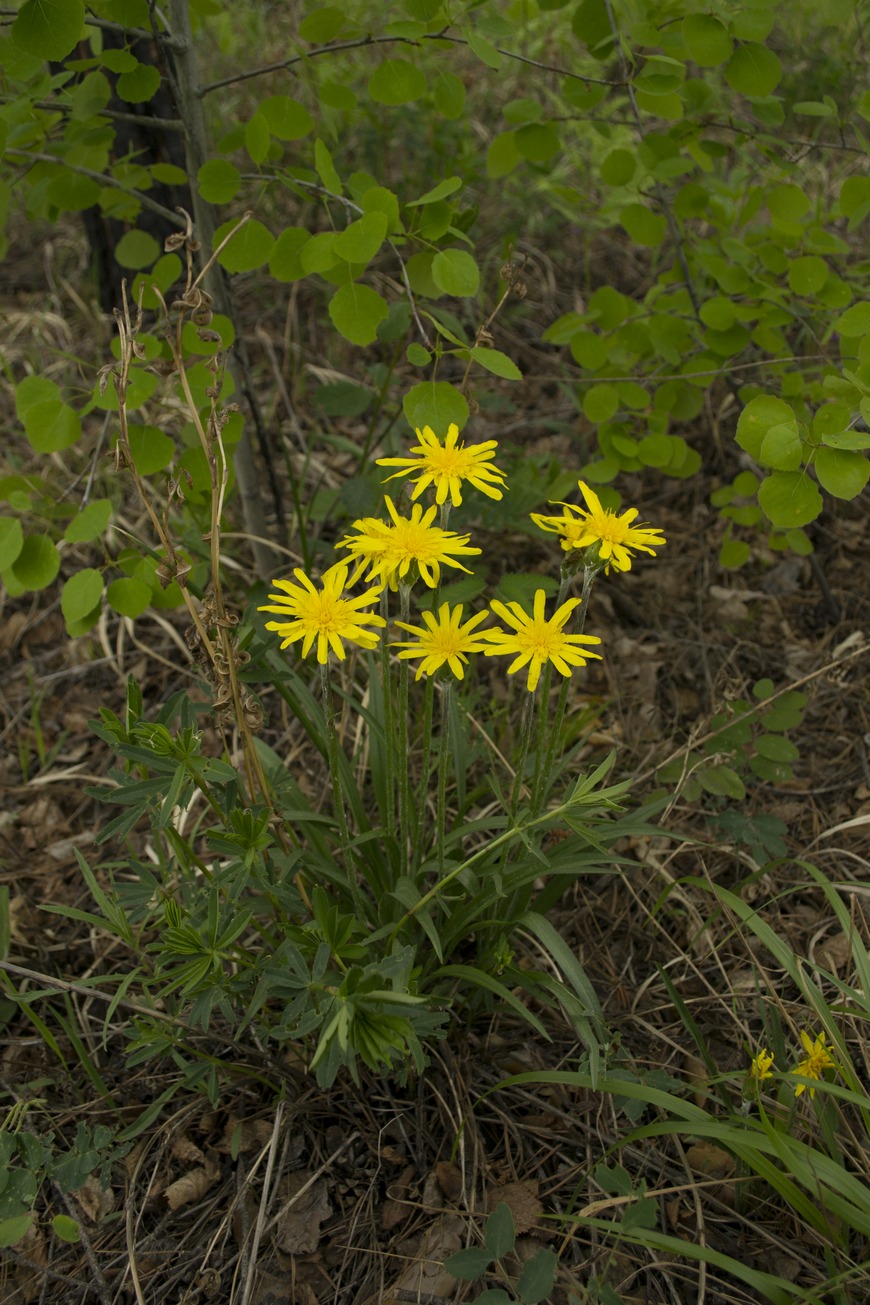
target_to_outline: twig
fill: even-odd
[[[27,161],[38,162],[45,162],[61,166],[70,171],[89,178],[97,182],[102,186],[109,186],[136,198],[143,206],[159,214],[176,227],[183,228],[185,224],[184,219],[174,212],[153,199],[146,193],[124,185],[113,177],[109,172],[98,172],[79,165],[73,165],[60,158],[50,154],[14,148],[6,148],[6,155],[20,158]]]

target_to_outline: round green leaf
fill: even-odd
[[[336,259],[333,250],[335,234],[331,232],[320,232],[310,238],[300,250],[298,256],[300,264],[305,274],[327,271],[335,265]]]
[[[636,243],[649,248],[658,247],[663,241],[667,228],[665,218],[640,203],[634,203],[624,207],[619,213],[619,221],[630,237]]]
[[[520,162],[522,157],[517,147],[514,130],[499,133],[489,145],[486,164],[487,176],[492,179],[497,179],[508,174],[514,170]]]
[[[40,590],[48,586],[56,577],[60,567],[60,554],[51,538],[43,533],[25,537],[23,545],[11,569],[14,577],[26,590]]]
[[[803,454],[802,445],[797,422],[792,421],[777,424],[769,428],[763,437],[758,460],[764,465],[777,470],[794,470],[801,465]]]
[[[378,325],[387,318],[389,310],[386,301],[377,292],[357,282],[353,282],[340,288],[329,302],[329,315],[336,328],[345,338],[358,345],[370,345],[376,338]]]
[[[695,770],[694,775],[705,791],[718,796],[726,796],[738,801],[742,800],[745,796],[745,787],[743,781],[734,769],[726,765],[704,766]]]
[[[825,490],[837,498],[848,500],[854,499],[864,488],[870,476],[870,462],[861,452],[824,447],[817,450],[814,464],[819,481]]]
[[[797,223],[804,217],[811,207],[811,202],[805,191],[800,187],[791,183],[784,183],[775,186],[770,189],[766,197],[767,207],[772,216],[786,223]]]
[[[149,266],[155,262],[159,256],[161,251],[158,242],[147,232],[136,230],[132,230],[127,232],[122,236],[115,249],[115,258],[121,267],[129,269],[138,270]]]
[[[723,544],[720,550],[718,561],[721,568],[730,570],[739,568],[747,562],[751,555],[750,545],[744,541],[733,539],[728,539]]]
[[[121,74],[118,78],[116,84],[116,90],[119,97],[129,103],[141,103],[150,100],[160,86],[161,79],[159,71],[153,65],[140,63],[135,69]]]
[[[727,30],[717,18],[704,14],[691,14],[683,19],[682,32],[687,54],[700,67],[714,67],[726,62],[732,54],[733,42]]]
[[[23,424],[27,410],[39,403],[49,400],[61,401],[61,391],[54,381],[38,375],[26,376],[16,387],[16,412],[19,419]]]
[[[822,497],[815,482],[804,471],[793,470],[789,471],[775,471],[761,483],[758,493],[758,501],[768,519],[777,527],[787,529],[802,526],[817,518],[823,507]]]
[[[821,257],[809,255],[795,259],[791,264],[788,274],[789,286],[794,293],[803,296],[813,296],[821,289],[828,277],[828,266]]]
[[[62,1241],[69,1243],[76,1243],[80,1241],[81,1231],[79,1223],[69,1215],[63,1214],[57,1214],[52,1219],[52,1227],[57,1237]]]
[[[479,270],[473,256],[464,250],[451,249],[441,251],[433,258],[431,272],[436,285],[445,293],[459,297],[470,297],[476,294],[479,287]]]
[[[270,140],[270,133],[268,124],[264,115],[258,111],[244,124],[244,137],[245,147],[252,160],[258,165],[264,162],[269,152]]]
[[[634,176],[637,165],[636,155],[630,150],[619,148],[610,151],[603,159],[600,166],[600,177],[605,184],[613,186],[621,186],[627,184]]]
[[[214,159],[204,163],[197,173],[198,188],[203,199],[210,203],[221,204],[229,203],[237,194],[241,184],[241,175],[238,169],[226,160]]]
[[[342,231],[335,236],[332,247],[335,254],[347,262],[355,264],[367,264],[379,250],[385,238],[387,229],[387,214],[375,211],[366,214],[359,219],[352,222]]]
[[[24,537],[20,521],[16,518],[0,517],[0,571],[5,571],[13,564],[21,552]]]
[[[151,588],[142,581],[134,578],[121,578],[111,582],[106,591],[106,599],[110,607],[118,614],[133,619],[140,615],[151,603]]]
[[[412,255],[406,262],[406,271],[410,285],[415,295],[431,299],[438,299],[442,293],[432,277],[432,263],[435,256],[431,253],[421,253]]]
[[[597,424],[609,420],[619,408],[619,398],[617,390],[612,385],[604,384],[598,384],[590,387],[585,396],[583,406],[584,413],[589,420]]]
[[[83,0],[25,0],[11,28],[12,43],[20,49],[45,61],[59,61],[65,58],[75,46],[80,37],[85,18]]]
[[[146,425],[131,425],[128,429],[130,449],[136,469],[140,475],[147,476],[163,469],[172,463],[175,453],[175,445],[173,439],[157,427]]]
[[[22,1214],[0,1220],[0,1249],[12,1247],[22,1241],[27,1235],[35,1216],[32,1212]]]
[[[314,129],[314,122],[310,113],[300,102],[286,95],[279,95],[266,98],[260,103],[259,112],[265,117],[270,133],[282,141],[290,141],[300,139],[309,134]]]
[[[782,735],[772,734],[762,734],[755,739],[754,746],[758,754],[770,760],[785,763],[797,760],[800,754],[796,745]]]
[[[736,434],[736,442],[755,459],[759,459],[763,437],[773,425],[795,421],[795,414],[789,404],[773,396],[761,395],[750,401],[742,411],[738,420]]]
[[[29,443],[37,453],[49,453],[65,449],[75,443],[81,434],[81,422],[76,412],[68,405],[60,400],[50,399],[27,408],[24,419],[24,427]]]
[[[424,74],[413,64],[406,60],[396,59],[387,59],[377,68],[368,81],[368,90],[372,99],[379,103],[390,106],[398,106],[409,103],[420,98],[426,91],[426,80]]]
[[[334,6],[326,6],[314,10],[301,21],[299,27],[299,35],[303,40],[317,44],[324,44],[332,41],[345,25],[346,15],[344,11]]]
[[[100,537],[105,530],[111,517],[112,505],[110,499],[100,499],[88,504],[71,520],[65,531],[64,538],[67,542],[91,542]]]
[[[310,233],[302,227],[288,227],[279,235],[272,249],[269,264],[270,274],[277,280],[284,282],[298,281],[308,275],[300,260],[300,252],[311,238]]]
[[[833,323],[833,328],[842,336],[849,338],[862,336],[870,332],[870,302],[865,302],[853,305],[844,311]]]
[[[442,117],[449,120],[455,120],[461,117],[465,106],[465,86],[461,79],[454,74],[446,71],[441,71],[436,78],[433,90],[434,101],[437,110]]]
[[[227,271],[235,273],[252,271],[264,265],[269,259],[275,242],[272,235],[262,222],[256,219],[251,219],[236,232],[219,256],[218,261]],[[215,232],[213,244],[216,249],[221,241],[237,224],[231,221],[221,225]]]
[[[64,584],[61,595],[61,610],[68,627],[71,623],[83,621],[91,614],[100,602],[103,591],[103,580],[101,572],[93,568],[88,568],[74,574]]]
[[[547,163],[559,153],[562,146],[557,131],[550,125],[538,123],[530,123],[515,130],[514,137],[516,148],[521,156],[533,163]]]
[[[778,56],[764,45],[754,41],[748,41],[734,50],[725,67],[724,73],[726,81],[737,92],[753,99],[757,99],[770,95],[779,83],[782,76],[782,66]]]
[[[468,404],[462,393],[447,381],[425,381],[415,386],[404,396],[403,407],[405,415],[412,428],[421,429],[427,425],[437,432],[446,432],[450,424],[455,424],[462,430],[469,418]]]
[[[159,303],[151,287],[155,286],[165,295],[169,288],[178,280],[181,270],[181,260],[177,254],[170,253],[162,256],[148,273],[139,273],[134,280],[131,297],[134,302],[138,302],[140,286],[144,284],[143,304],[145,308],[156,309]]]
[[[431,361],[431,352],[418,342],[413,342],[406,348],[406,358],[411,365],[418,366],[427,366]],[[2,564],[0,564],[0,569],[2,569]]]

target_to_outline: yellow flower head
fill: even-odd
[[[357,574],[365,570],[369,579],[377,579],[395,589],[399,580],[405,580],[414,564],[426,584],[432,589],[438,585],[441,565],[453,566],[472,574],[457,558],[463,556],[478,555],[481,550],[468,544],[469,534],[462,535],[431,525],[438,509],[433,505],[424,513],[420,504],[413,504],[411,518],[402,517],[396,510],[390,498],[386,496],[385,501],[393,524],[370,518],[359,519],[353,526],[360,533],[341,540],[335,547],[347,548],[352,558],[359,564]],[[417,577],[414,573],[408,583]]]
[[[399,659],[422,658],[415,677],[418,681],[423,674],[432,675],[446,664],[457,679],[464,679],[464,665],[468,664],[468,654],[484,651],[486,647],[485,635],[471,633],[489,614],[486,609],[462,624],[463,605],[457,605],[452,610],[446,601],[439,609],[437,619],[429,610],[421,613],[425,628],[397,621],[398,627],[416,636],[414,640],[396,642],[392,645],[403,649],[398,655]]]
[[[638,509],[628,509],[620,515],[603,507],[597,495],[582,480],[578,484],[587,505],[585,509],[571,504],[559,503],[563,510],[562,516],[531,514],[531,518],[541,529],[561,536],[561,548],[567,552],[597,546],[597,555],[608,574],[612,566],[616,571],[627,571],[631,568],[632,550],[640,550],[651,554],[666,542],[659,529],[643,525],[636,527],[632,524],[638,515]]]
[[[347,584],[348,565],[340,564],[331,568],[322,576],[319,590],[301,568],[293,569],[299,584],[281,578],[272,582],[281,592],[268,595],[273,605],[260,606],[257,610],[279,614],[284,620],[266,622],[266,629],[278,633],[282,640],[281,649],[302,639],[302,656],[307,658],[316,638],[318,663],[326,665],[330,648],[341,661],[346,657],[343,639],[370,650],[377,645],[379,635],[365,626],[383,627],[386,623],[382,616],[361,610],[379,600],[381,585],[347,599],[342,594]]]
[[[483,636],[491,646],[486,649],[486,655],[515,655],[515,661],[507,668],[510,675],[525,666],[529,666],[527,688],[531,692],[535,691],[543,665],[549,662],[564,676],[570,676],[573,668],[583,666],[590,657],[600,659],[600,655],[584,649],[579,646],[600,644],[600,638],[580,634],[566,635],[562,629],[581,600],[571,598],[561,605],[548,621],[545,617],[545,591],[539,588],[535,593],[532,617],[528,616],[517,602],[503,603],[494,599],[491,604],[492,610],[510,626],[512,633],[500,629],[484,632]]]
[[[821,1080],[824,1071],[829,1068],[838,1068],[826,1045],[826,1035],[823,1031],[813,1040],[806,1031],[802,1031],[800,1037],[806,1054],[791,1071],[808,1079]],[[795,1087],[795,1097],[799,1097],[806,1089],[806,1084],[800,1084]],[[811,1098],[815,1097],[815,1088],[809,1088]]]
[[[411,447],[411,453],[418,456],[409,458],[382,458],[377,460],[378,465],[402,468],[386,479],[390,480],[418,472],[412,497],[415,501],[431,483],[436,488],[436,505],[444,504],[449,493],[453,507],[462,503],[461,487],[464,480],[492,499],[502,499],[505,482],[504,473],[491,461],[492,453],[497,447],[497,441],[493,440],[470,446],[458,442],[459,430],[457,424],[450,424],[443,446],[429,426],[415,430],[420,443]]]
[[[759,1084],[772,1077],[772,1068],[774,1061],[774,1055],[764,1046],[752,1059],[749,1071],[750,1078]]]

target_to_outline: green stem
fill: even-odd
[[[358,920],[364,924],[369,914],[357,880],[350,843],[350,835],[342,788],[337,735],[335,725],[335,717],[328,665],[323,663],[320,667],[321,684],[327,741],[327,751],[333,796],[333,801],[339,832],[348,883]]]
[[[544,763],[540,773],[536,772],[532,809],[535,814],[539,812],[546,798],[547,779],[552,774],[563,726],[571,677],[567,676],[563,680],[557,702],[554,719]],[[600,567],[588,567],[584,569],[580,604],[574,615],[571,632],[576,634],[583,633],[592,585]],[[563,570],[562,590],[567,588],[571,577],[566,577]]]
[[[445,842],[446,820],[447,776],[449,760],[449,729],[452,680],[447,680],[441,684],[438,774],[437,805],[437,849],[439,872],[443,878],[445,871]]]
[[[407,876],[409,864],[409,850],[413,840],[413,805],[411,787],[411,770],[409,752],[409,668],[406,659],[399,662],[398,743],[399,825],[400,861],[401,873]],[[408,623],[410,608],[410,586],[399,583],[400,603],[400,621]]]
[[[423,751],[420,778],[420,787],[417,811],[417,843],[421,861],[425,838],[429,775],[432,739],[432,727],[435,683],[433,676],[427,676],[425,682],[422,745]]]
[[[395,810],[395,788],[394,731],[395,727],[393,695],[390,661],[390,651],[387,625],[384,629],[384,636],[381,642],[381,669],[384,712],[385,774],[386,798],[386,833],[392,839],[396,833]],[[389,619],[388,602],[389,590],[386,588],[382,591],[380,601],[381,615],[387,623]]]
[[[535,711],[535,693],[527,692],[523,713],[519,751],[510,801],[510,811],[511,819],[515,818],[519,806],[523,785],[524,772],[530,744]]]

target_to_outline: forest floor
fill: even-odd
[[[104,812],[84,790],[105,776],[111,758],[87,726],[102,706],[121,711],[128,676],[134,674],[155,704],[194,676],[179,660],[183,615],[104,620],[87,638],[67,638],[55,587],[20,599],[3,598],[0,626],[0,883],[9,887],[12,923],[5,982],[31,997],[26,1009],[0,995],[0,1098],[4,1109],[31,1100],[29,1122],[70,1142],[78,1125],[126,1127],[166,1092],[167,1102],[108,1176],[67,1197],[46,1182],[39,1196],[42,1219],[27,1242],[2,1254],[0,1297],[8,1305],[36,1302],[303,1305],[471,1299],[475,1293],[440,1268],[448,1254],[476,1240],[487,1211],[504,1201],[513,1211],[520,1262],[545,1243],[561,1254],[553,1305],[589,1300],[593,1276],[626,1305],[742,1302],[758,1299],[727,1273],[604,1239],[590,1225],[552,1217],[621,1208],[592,1178],[600,1162],[625,1166],[634,1189],[655,1195],[661,1229],[807,1286],[819,1278],[820,1248],[775,1198],[743,1204],[739,1175],[726,1152],[707,1142],[650,1136],[611,1152],[639,1120],[630,1101],[557,1085],[497,1086],[510,1074],[575,1066],[583,1050],[567,1025],[548,1014],[551,1041],[538,1040],[507,1011],[452,1033],[431,1049],[431,1067],[408,1087],[367,1074],[361,1089],[344,1079],[328,1092],[318,1089],[291,1054],[280,1062],[280,1100],[253,1035],[233,1053],[249,1077],[235,1076],[216,1107],[196,1096],[172,1096],[172,1064],[125,1065],[123,1008],[106,1021],[106,1003],[82,983],[133,964],[123,948],[96,929],[41,909],[51,903],[93,910],[75,853],[96,865],[119,850],[93,846]],[[661,834],[626,846],[632,869],[576,882],[553,916],[596,988],[611,1032],[610,1055],[640,1073],[658,1071],[703,1099],[711,1076],[741,1077],[762,1029],[760,993],[790,1018],[795,995],[774,957],[713,906],[698,881],[740,890],[795,952],[846,978],[851,942],[795,857],[855,887],[847,902],[858,930],[870,879],[870,717],[864,651],[870,631],[870,561],[865,514],[859,504],[833,504],[812,529],[813,559],[763,549],[740,572],[721,571],[716,561],[723,528],[709,495],[733,467],[734,410],[725,391],[719,410],[708,404],[688,437],[705,454],[702,473],[685,482],[650,474],[619,487],[669,541],[658,557],[595,587],[587,630],[603,638],[608,655],[582,681],[590,765],[616,745],[618,777],[635,777],[639,796],[656,788],[655,769],[706,735],[713,717],[764,677],[809,695],[802,723],[788,734],[799,750],[792,779],[779,785],[752,781],[743,804],[710,795],[672,802],[660,816]],[[15,286],[4,287],[4,314],[25,356],[70,351],[77,306],[60,279],[50,309]],[[582,465],[582,430],[542,436],[541,412],[565,396],[530,380],[519,395],[505,440]],[[735,805],[748,820],[771,816],[784,823],[787,855],[769,861],[717,820]],[[503,539],[504,564],[544,569],[543,553],[521,537]],[[83,1240],[69,1245],[51,1234],[48,1218],[60,1211],[81,1221]],[[675,1003],[675,993],[693,1018],[713,1063],[704,1064]],[[475,438],[501,437],[491,416],[476,423]],[[2,423],[12,430],[8,390],[4,387]],[[222,1054],[200,1035],[204,1054]]]

